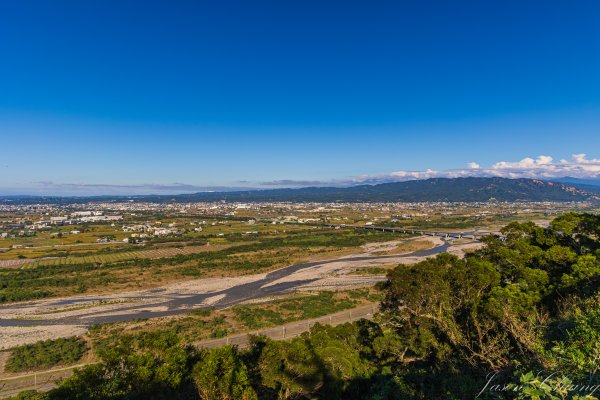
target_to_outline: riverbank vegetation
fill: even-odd
[[[298,293],[293,295],[258,303],[248,303],[225,309],[205,309],[193,311],[189,314],[173,317],[98,325],[91,328],[89,334],[95,349],[109,347],[121,336],[154,333],[158,334],[170,331],[175,332],[182,343],[193,343],[201,341],[254,330],[272,327],[291,322],[315,318],[352,308],[365,304],[370,304],[382,299],[382,294],[373,288],[362,288],[350,290],[331,292]]]

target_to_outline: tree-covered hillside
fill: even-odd
[[[361,321],[336,327],[316,326],[310,332],[292,340],[279,342],[257,337],[248,350],[229,347],[199,351],[180,343],[175,332],[125,336],[117,346],[99,352],[104,362],[84,368],[47,395],[30,395],[51,399],[354,399],[595,399],[600,392],[600,216],[568,214],[555,219],[548,229],[529,223],[513,223],[503,229],[503,237],[488,237],[484,248],[461,259],[446,253],[412,266],[399,266],[390,272],[381,289],[385,295],[380,316],[373,321]]]

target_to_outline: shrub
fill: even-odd
[[[74,338],[62,338],[54,340],[47,340],[14,348],[6,364],[5,369],[10,372],[18,372],[37,369],[43,369],[62,364],[71,364],[80,360],[87,350],[86,344],[82,339],[73,337]]]

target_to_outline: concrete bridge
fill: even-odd
[[[395,227],[388,227],[369,225],[355,225],[333,224],[325,225],[334,228],[350,228],[381,231],[387,232],[433,236],[445,238],[453,238],[458,239],[463,238],[473,240],[479,240],[484,236],[488,235],[490,233],[479,233],[474,231],[460,232],[450,232],[435,230],[411,229]]]

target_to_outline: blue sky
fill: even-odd
[[[312,184],[335,184],[446,175],[565,176],[596,177],[600,172],[600,3],[596,1],[291,1],[24,1],[0,3],[0,193],[76,194],[192,191],[209,186],[261,187]]]

